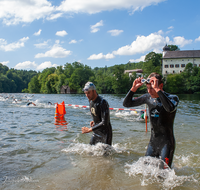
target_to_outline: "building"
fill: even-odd
[[[193,50],[179,51],[181,50],[174,51],[170,51],[170,48],[166,45],[163,49],[162,66],[162,74],[163,76],[167,74],[175,73],[179,73],[183,71],[188,63],[192,63],[195,67],[196,66],[200,67],[200,50]]]
[[[77,92],[75,90],[71,89],[70,88],[68,85],[65,85],[61,86],[60,90],[61,94],[76,94]]]
[[[136,77],[143,77],[143,76],[142,72],[143,73],[142,69],[136,69],[134,70],[125,70],[124,73],[129,73],[129,78],[131,76],[134,71],[136,73]]]

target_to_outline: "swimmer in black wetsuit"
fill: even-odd
[[[175,149],[175,140],[173,130],[173,125],[179,100],[178,96],[169,94],[163,91],[163,83],[161,75],[157,73],[151,73],[148,78],[146,82],[148,93],[141,96],[137,98],[133,99],[133,96],[137,89],[144,84],[143,78],[138,78],[134,81],[131,89],[126,96],[123,103],[124,107],[131,107],[138,106],[143,104],[147,104],[149,109],[149,115],[151,126],[151,136],[150,140],[145,156],[150,156],[160,158],[170,167],[171,167],[172,162]],[[164,164],[162,162],[160,167],[165,168]]]
[[[110,145],[112,144],[112,127],[110,122],[109,107],[109,106],[106,100],[101,97],[97,94],[95,85],[91,82],[87,82],[83,90],[90,103],[90,111],[93,118],[93,122],[92,120],[90,123],[91,128],[86,127],[82,127],[82,133],[88,133],[93,131],[93,135],[90,141],[90,144],[93,145],[97,144],[99,142],[104,143]]]
[[[36,105],[36,104],[32,102],[28,102],[26,106],[30,106],[28,105],[33,104],[35,107]]]

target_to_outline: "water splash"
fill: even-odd
[[[75,143],[68,145],[68,148],[63,149],[62,151],[68,153],[73,153],[82,155],[84,154],[88,154],[94,156],[95,156],[112,155],[115,151],[116,150],[112,147],[106,144],[101,143],[97,143],[96,145],[94,145],[79,143],[73,144]]]
[[[196,183],[198,183],[198,182],[193,175],[189,176],[177,176],[174,169],[166,168],[168,169],[160,169],[159,166],[162,161],[162,160],[156,158],[150,157],[141,157],[138,161],[131,164],[126,163],[125,166],[125,172],[129,174],[129,176],[142,176],[140,182],[141,180],[141,186],[146,186],[151,184],[156,183],[160,186],[161,189],[172,189],[179,186],[188,181]]]

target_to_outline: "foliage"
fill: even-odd
[[[180,50],[177,45],[168,45],[168,46],[170,49],[170,51],[176,51]]]
[[[79,62],[67,63],[62,66],[54,67],[45,69],[41,72],[20,70],[10,69],[6,66],[0,64],[0,92],[18,92],[41,93],[55,93],[60,94],[62,85],[67,85],[74,91],[78,93],[83,93],[82,90],[86,82],[90,81],[96,84],[97,92],[102,94],[107,93],[123,94],[127,93],[130,89],[134,80],[137,78],[136,72],[133,72],[131,76],[129,77],[128,73],[125,73],[125,70],[129,70],[142,69],[144,78],[147,78],[150,73],[154,72],[161,73],[161,66],[162,54],[153,52],[149,52],[145,57],[145,60],[137,63],[128,62],[127,64],[116,65],[109,67],[100,68],[96,67],[92,70],[90,67]],[[164,79],[165,83],[164,88],[167,92],[176,94],[181,93],[200,93],[200,68],[195,66],[194,67],[192,63],[188,63],[185,68],[183,72],[179,74],[171,74],[167,75]],[[146,93],[146,86],[144,85],[137,90],[137,93]],[[179,50],[178,46],[172,45],[168,45],[170,48],[170,50]]]
[[[6,66],[0,63],[0,92],[9,93],[17,93],[22,92],[23,89],[28,88],[28,83],[30,82],[31,78],[35,76],[38,73],[35,71],[31,71],[33,70],[28,71],[24,70],[17,70],[12,68],[10,69]]]

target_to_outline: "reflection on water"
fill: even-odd
[[[111,122],[113,129],[113,143],[111,147],[100,143],[94,146],[88,145],[92,134],[82,134],[80,129],[84,126],[89,126],[91,118],[88,108],[66,107],[66,112],[65,116],[60,118],[55,116],[56,103],[66,102],[64,104],[88,105],[88,101],[84,94],[80,95],[50,95],[36,94],[32,95],[22,94],[1,94],[0,99],[0,148],[0,165],[1,169],[0,176],[1,189],[87,189],[138,189],[142,190],[169,189],[200,189],[199,178],[200,180],[200,142],[199,138],[200,130],[199,126],[200,120],[200,97],[193,95],[180,95],[180,101],[174,125],[174,130],[176,141],[176,147],[172,169],[165,170],[161,170],[156,166],[159,159],[144,157],[150,136],[150,132],[146,133],[144,121],[139,120],[137,112],[129,111],[110,111],[111,118]],[[103,95],[108,101],[111,108],[123,108],[122,103],[125,95]],[[26,106],[28,102],[33,102],[37,106],[32,105]],[[150,131],[150,125],[148,122],[148,131]],[[150,164],[146,165],[146,158]]]

